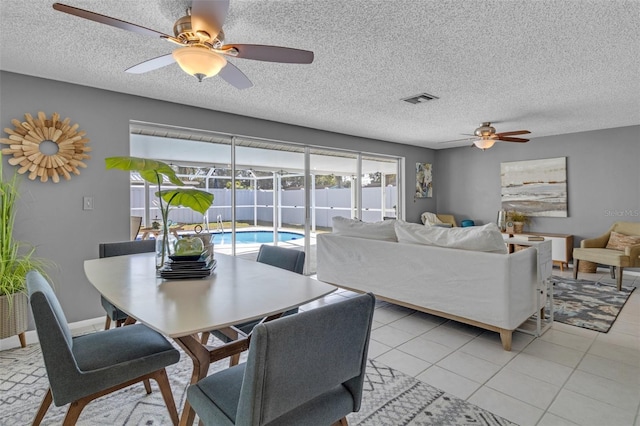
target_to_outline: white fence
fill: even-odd
[[[315,227],[331,227],[331,221],[334,216],[351,217],[351,188],[326,188],[316,189],[314,194],[315,203],[312,207],[315,214]],[[264,190],[242,189],[236,191],[236,220],[243,222],[273,222],[273,190]],[[397,187],[393,186],[384,187],[384,213],[381,207],[381,187],[367,187],[362,189],[363,221],[372,222],[381,220],[385,216],[395,216],[394,208],[397,198]],[[288,190],[280,192],[280,212],[282,224],[299,225],[304,224],[304,190]],[[216,218],[220,215],[223,221],[231,221],[231,189],[211,189],[214,196],[214,201],[208,212],[208,218],[211,224],[216,223]],[[175,222],[186,223],[203,223],[203,216],[187,208],[172,208],[168,218]],[[145,206],[144,199],[144,187],[135,186],[131,188],[131,215],[144,217]],[[159,208],[153,203],[156,199],[152,189],[150,196],[150,219],[160,218]]]

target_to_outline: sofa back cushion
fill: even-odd
[[[398,241],[404,243],[419,244],[450,248],[506,254],[508,251],[501,233],[495,223],[489,223],[483,226],[476,226],[460,228],[453,228],[429,227],[397,220],[395,223],[395,229]]]
[[[394,224],[397,221],[392,219],[378,222],[365,222],[343,217],[337,216],[332,218],[332,226],[333,233],[347,236],[396,242],[397,240]]]

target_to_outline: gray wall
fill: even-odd
[[[574,245],[578,246],[581,239],[601,235],[615,221],[640,221],[640,126],[625,127],[531,139],[527,144],[499,143],[485,152],[467,147],[436,151],[436,177],[438,184],[437,211],[443,213],[453,213],[457,219],[472,219],[477,223],[486,223],[495,220],[501,205],[500,194],[500,163],[505,162],[560,157],[567,157],[568,218],[534,217],[529,229],[533,231],[568,234],[574,234]]]
[[[88,168],[81,170],[81,175],[59,183],[22,180],[20,204],[15,233],[16,239],[33,243],[38,247],[37,254],[53,261],[58,265],[58,270],[51,273],[60,301],[69,321],[78,321],[103,315],[97,293],[87,281],[83,269],[84,260],[98,257],[98,243],[125,240],[129,239],[129,197],[127,173],[105,170],[104,157],[129,155],[129,120],[135,120],[323,146],[402,156],[406,158],[406,219],[417,222],[422,211],[435,211],[435,198],[413,201],[416,162],[434,162],[435,154],[432,150],[305,128],[164,102],[70,84],[0,71],[0,123],[2,128],[12,127],[11,120],[16,118],[22,121],[26,112],[36,115],[38,111],[44,111],[48,116],[57,111],[62,118],[69,117],[86,132],[93,150],[91,159],[87,161]],[[94,196],[95,209],[90,211],[82,211],[82,196]],[[5,174],[13,171],[4,158]]]

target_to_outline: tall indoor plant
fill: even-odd
[[[26,274],[31,270],[36,270],[47,276],[45,269],[51,263],[35,256],[35,247],[23,242],[16,241],[13,234],[16,215],[16,204],[18,197],[19,178],[16,172],[8,180],[4,177],[2,156],[0,154],[0,217],[1,221],[0,228],[0,339],[15,335],[19,335],[22,346],[25,346],[24,333],[27,328],[27,317]]]
[[[168,214],[171,206],[184,206],[204,215],[213,202],[214,194],[192,188],[181,188],[162,190],[162,186],[165,176],[173,185],[180,186],[185,185],[177,176],[172,168],[164,162],[136,157],[110,157],[105,159],[107,169],[117,169],[138,172],[145,181],[157,185],[158,190],[155,194],[159,200],[159,208],[161,213],[163,237],[160,242],[158,268],[163,267],[169,250],[168,242],[169,230]]]

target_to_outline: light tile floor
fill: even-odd
[[[538,338],[517,331],[513,337],[512,352],[503,351],[498,334],[383,302],[377,302],[369,351],[369,357],[506,418],[522,426],[531,425],[640,426],[640,289],[632,294],[610,331],[605,334],[556,322],[548,331]],[[301,308],[308,309],[353,297],[355,293],[344,290],[338,291]],[[103,328],[102,318],[74,323],[74,335]],[[613,282],[606,271],[593,274],[580,273],[580,278]],[[16,337],[0,340],[0,350],[18,346]],[[625,275],[625,284],[640,287],[640,276]],[[37,342],[35,332],[27,332],[27,343]],[[571,271],[554,270],[554,275],[571,277]]]
[[[531,425],[547,426],[552,425],[640,426],[640,290],[634,291],[610,331],[605,334],[556,322],[539,339],[519,331],[514,334],[512,352],[505,352],[502,348],[498,334],[383,302],[377,302],[369,351],[369,357],[506,418],[522,426]],[[339,291],[304,307],[311,308],[351,297],[355,294],[345,290]],[[580,273],[579,278],[613,283],[606,270],[592,274]],[[640,276],[625,275],[625,284],[640,287]],[[554,275],[571,277],[573,272],[554,269]]]

